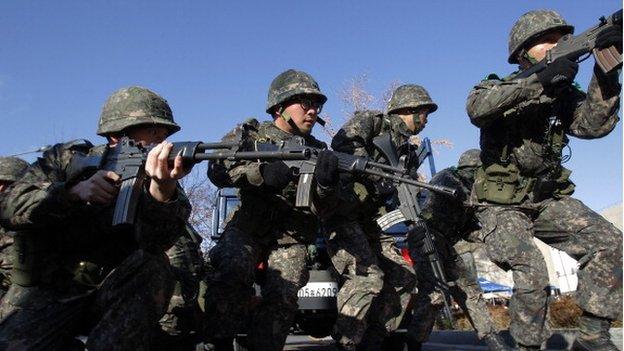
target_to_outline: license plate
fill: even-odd
[[[308,298],[310,297],[314,298],[331,297],[336,297],[338,290],[338,284],[335,282],[313,282],[309,283],[298,291],[298,297],[304,297]]]

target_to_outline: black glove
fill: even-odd
[[[378,198],[383,199],[385,199],[393,195],[396,189],[392,182],[385,179],[380,179],[380,180],[374,183],[375,189],[375,194]]]
[[[407,240],[410,250],[421,250],[424,245],[426,234],[426,228],[420,223],[412,226],[409,230],[407,234]]]
[[[275,161],[270,163],[264,164],[261,169],[261,173],[264,180],[264,185],[271,190],[278,192],[285,188],[290,182],[292,178],[292,173],[289,167],[282,161]]]
[[[595,43],[595,48],[600,49],[606,48],[612,46],[616,47],[621,54],[622,50],[622,43],[623,37],[622,32],[622,28],[612,27],[604,30],[599,33],[596,38]]]
[[[230,177],[226,168],[222,164],[211,161],[208,166],[207,175],[209,179],[212,183],[218,187],[228,187],[232,186]]]
[[[578,63],[575,62],[564,57],[562,57],[555,60],[542,71],[537,73],[537,77],[544,88],[549,88],[571,84],[573,81],[578,71]]]
[[[414,167],[410,167],[409,172],[409,177],[413,179],[418,181],[420,178],[418,170],[418,168]]]
[[[316,167],[314,172],[314,176],[318,184],[322,186],[328,187],[333,186],[337,184],[339,179],[338,163],[338,159],[336,155],[331,151],[327,150],[323,150],[318,155]]]

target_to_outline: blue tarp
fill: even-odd
[[[512,288],[508,286],[492,282],[484,278],[480,277],[479,276],[478,281],[482,289],[485,293],[500,292],[506,292],[510,293],[512,292]]]

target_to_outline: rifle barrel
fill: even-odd
[[[217,149],[229,149],[240,145],[240,143],[235,141],[231,141],[233,142],[228,142],[206,143],[199,143],[197,146],[197,151],[201,151]]]
[[[309,149],[304,149],[302,150],[298,150],[294,152],[286,150],[282,151],[257,151],[243,152],[219,151],[208,153],[197,153],[194,157],[196,161],[213,160],[225,159],[236,160],[305,160],[310,159],[311,153]]]
[[[367,169],[362,172],[364,173],[374,175],[404,183],[412,185],[418,187],[430,190],[434,192],[442,194],[447,196],[456,197],[456,190],[454,189],[442,186],[434,185],[429,184],[413,180],[409,178],[399,176],[379,171]]]

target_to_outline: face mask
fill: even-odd
[[[414,125],[415,127],[414,132],[415,134],[420,132],[423,129],[422,124],[420,119],[419,114],[413,114],[412,116]]]

